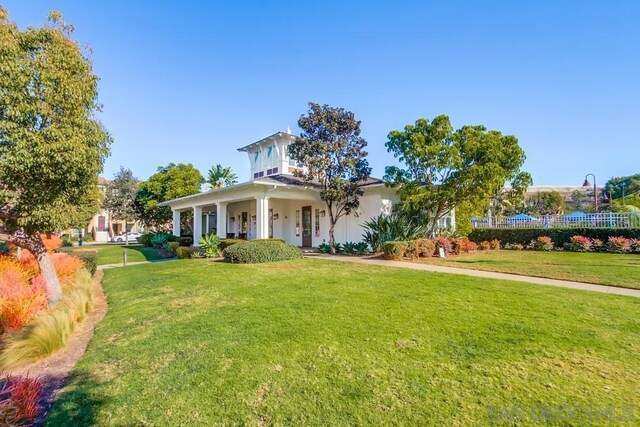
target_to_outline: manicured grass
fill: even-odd
[[[501,272],[532,276],[583,282],[636,289],[640,289],[640,255],[634,254],[588,253],[560,252],[519,251],[502,250],[485,252],[448,258],[444,260],[434,258],[428,261],[442,265],[463,268]]]
[[[493,405],[529,408],[540,405],[607,406],[640,405],[640,299],[519,283],[310,259],[258,265],[239,265],[196,260],[186,260],[105,271],[104,286],[110,303],[108,312],[47,420],[48,425],[427,425],[487,425]],[[518,424],[529,424],[527,415]]]
[[[157,260],[163,258],[156,249],[137,244],[130,243],[128,246],[124,244],[112,244],[86,245],[79,247],[67,248],[70,252],[81,251],[98,251],[98,265],[122,263],[123,261],[123,252],[126,248],[127,254],[128,262],[145,261]]]

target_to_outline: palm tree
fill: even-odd
[[[219,163],[211,168],[208,172],[208,177],[207,182],[212,188],[217,189],[221,188],[225,186],[229,186],[237,183],[237,176],[230,167],[222,167]]]

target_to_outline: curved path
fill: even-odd
[[[467,269],[401,261],[396,261],[372,258],[357,257],[337,255],[327,255],[311,254],[307,257],[327,259],[338,261],[402,268],[441,273],[462,275],[494,279],[516,281],[542,285],[553,286],[591,291],[603,293],[628,296],[640,298],[640,290],[593,284],[529,276],[495,272]]]

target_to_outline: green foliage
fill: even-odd
[[[523,212],[532,215],[551,215],[564,213],[565,205],[564,197],[558,191],[541,191],[530,196],[525,200]]]
[[[369,249],[369,247],[368,243],[364,242],[360,242],[354,245],[356,246],[354,247],[355,251],[356,254],[361,255],[367,253]]]
[[[178,246],[176,249],[176,257],[179,259],[187,259],[192,258],[198,255],[200,252],[199,248],[193,247],[182,246]]]
[[[221,251],[219,247],[220,243],[220,238],[215,234],[208,234],[200,238],[199,245],[202,250],[203,250],[205,257],[210,258],[217,257],[220,255]]]
[[[369,178],[371,170],[366,159],[367,153],[364,149],[368,143],[360,135],[360,121],[356,120],[353,113],[342,108],[335,108],[310,102],[308,114],[300,117],[298,124],[303,131],[289,147],[289,154],[297,162],[305,166],[306,170],[297,169],[294,174],[310,184],[318,187],[321,199],[325,202],[330,222],[329,235],[329,245],[333,248],[335,244],[334,231],[335,224],[343,216],[348,215],[359,206],[359,199],[363,192],[359,185]]]
[[[236,184],[238,181],[237,175],[234,173],[230,167],[223,167],[219,164],[217,164],[208,171],[207,184],[211,186],[211,188],[216,189],[221,188],[225,186],[230,186]]]
[[[0,256],[4,256],[9,255],[9,248],[5,242],[0,241]]]
[[[342,246],[344,253],[351,254],[355,254],[356,252],[356,243],[354,242],[345,242]]]
[[[389,215],[381,214],[366,221],[363,225],[363,240],[372,248],[373,252],[378,252],[382,251],[384,243],[389,241],[402,240],[406,241],[416,239],[424,236],[426,230],[424,226],[420,224],[416,224],[402,215],[397,213]]]
[[[64,23],[59,13],[52,14],[47,25],[40,27],[30,26],[22,30],[8,20],[6,11],[2,10],[3,17],[0,21],[0,181],[2,185],[0,192],[0,218],[10,233],[22,227],[28,235],[69,228],[77,225],[87,218],[87,206],[95,208],[97,177],[109,152],[111,137],[95,117],[100,110],[98,99],[98,78],[93,72],[91,62],[76,42],[69,37],[73,27]]]
[[[636,175],[612,178],[605,183],[603,191],[606,194],[611,194],[614,199],[621,199],[624,191],[625,197],[635,193],[640,193],[640,174],[634,174]]]
[[[405,241],[388,241],[383,244],[383,254],[384,258],[392,260],[399,259],[405,256],[405,252],[410,244]]]
[[[421,218],[423,224],[429,227],[428,234],[434,235],[439,220],[462,202],[468,202],[473,209],[487,207],[494,196],[500,194],[507,181],[511,181],[514,187],[525,188],[531,183],[530,174],[519,171],[526,157],[515,136],[503,136],[499,131],[489,131],[483,126],[464,126],[455,132],[447,116],[439,115],[431,123],[426,119],[418,119],[414,125],[407,125],[403,131],[390,131],[386,145],[387,149],[403,163],[405,167],[387,166],[385,177],[397,191],[400,198],[400,208],[411,217]]]
[[[3,346],[0,352],[0,370],[8,369],[38,360],[45,357],[66,346],[78,324],[83,321],[92,306],[93,300],[93,280],[88,271],[81,268],[72,284],[66,286],[62,298],[56,305],[38,313],[31,322],[21,329],[3,339]]]
[[[224,258],[226,262],[237,263],[260,263],[277,261],[298,259],[302,258],[302,252],[298,247],[281,242],[270,240],[251,240],[229,246],[223,252]]]
[[[176,256],[177,250],[178,246],[179,248],[179,243],[174,241],[175,242],[168,242],[167,244],[167,248],[172,256]]]
[[[80,259],[84,262],[85,267],[89,272],[92,276],[96,274],[98,263],[98,255],[97,251],[91,250],[76,250],[78,251],[67,252]]]
[[[570,243],[571,237],[578,235],[606,242],[610,236],[619,236],[631,239],[636,239],[640,238],[640,228],[630,228],[626,229],[618,228],[569,228],[563,229],[559,228],[543,229],[540,228],[536,229],[475,229],[469,235],[470,240],[477,243],[498,239],[504,244],[515,244],[528,245],[531,241],[536,239],[541,236],[548,236],[559,246],[563,246]]]
[[[318,247],[318,252],[322,254],[327,254],[331,252],[331,248],[327,243],[323,241]]]
[[[165,201],[198,193],[204,180],[201,173],[191,164],[177,164],[172,163],[163,167],[158,167],[156,173],[140,184],[136,195],[135,206],[138,217],[146,226],[162,229],[168,232],[172,218],[172,213],[169,207],[159,207],[158,204]],[[188,215],[183,214],[186,220]]]
[[[150,245],[153,247],[157,248],[161,248],[165,247],[169,240],[169,238],[168,234],[164,233],[155,233],[150,236],[149,241]]]
[[[129,222],[134,222],[137,217],[135,206],[135,200],[138,189],[138,181],[133,175],[132,170],[120,167],[113,180],[106,188],[106,192],[103,204],[103,208],[109,211],[114,220]]]
[[[221,239],[219,243],[219,247],[220,251],[222,251],[228,247],[234,244],[247,242],[247,240],[241,239]],[[278,238],[273,238],[269,239],[260,239],[260,241],[271,241],[283,243],[286,243],[284,239]]]

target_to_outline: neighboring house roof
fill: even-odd
[[[284,137],[294,140],[295,136],[289,133],[283,132],[277,132],[275,133],[243,147],[237,149],[237,151],[244,152],[250,151],[251,148],[262,145],[264,142],[268,142],[271,140]]]

